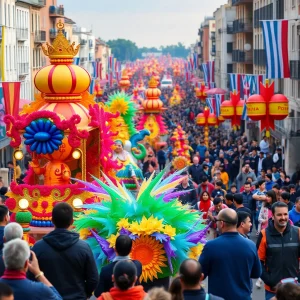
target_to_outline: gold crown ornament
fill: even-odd
[[[49,57],[50,59],[51,64],[68,64],[68,63],[72,64],[73,62],[73,57],[78,53],[80,46],[80,45],[75,46],[75,42],[73,42],[70,46],[70,44],[66,38],[63,31],[64,29],[64,23],[62,23],[60,19],[56,25],[58,31],[57,35],[52,45],[46,42],[46,46],[42,46],[42,49],[45,55]]]

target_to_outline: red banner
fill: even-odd
[[[20,90],[21,82],[2,82],[3,94],[4,99],[5,111],[7,115],[11,115],[15,117],[17,116],[19,112],[20,94]]]

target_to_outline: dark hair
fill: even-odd
[[[289,184],[291,185],[288,185],[289,190],[293,188],[294,189],[296,189],[296,186],[293,184]]]
[[[286,192],[282,192],[281,194],[281,198],[284,200],[288,200],[289,202],[290,198],[290,193]]]
[[[221,187],[222,187],[223,184],[222,181],[217,181],[216,184],[216,186]]]
[[[297,197],[295,201],[295,204],[299,202],[300,201],[300,197]]]
[[[179,271],[182,282],[188,286],[194,286],[198,284],[200,282],[202,273],[202,269],[200,264],[198,261],[191,259],[187,259],[185,260],[184,260],[180,266],[180,267]],[[197,266],[196,268],[191,271],[191,267],[190,269],[189,264],[190,263],[194,261]]]
[[[132,247],[132,242],[131,238],[127,235],[121,235],[117,237],[115,246],[117,253],[121,256],[128,256],[131,251]]]
[[[148,169],[150,165],[154,168],[156,167],[156,165],[154,161],[149,161],[148,164]]]
[[[243,195],[239,193],[236,194],[235,193],[233,197],[235,202],[240,205],[243,204]]]
[[[0,222],[3,222],[8,213],[9,210],[8,209],[5,205],[0,205]]]
[[[8,161],[7,164],[8,166],[9,164],[13,165],[13,162],[12,161]]]
[[[250,185],[251,187],[251,182],[247,181],[244,183],[244,187],[246,185]]]
[[[73,222],[73,208],[68,203],[62,202],[55,205],[52,212],[52,222],[55,226],[57,228],[68,228]]]
[[[233,201],[234,196],[232,195],[234,194],[228,193],[225,195],[226,200]]]
[[[275,188],[279,190],[280,188],[279,184],[278,183],[274,183],[276,184],[273,184],[272,188]]]
[[[222,202],[222,199],[218,197],[216,197],[215,199],[214,197],[213,204],[216,205],[217,205]]]
[[[272,206],[272,212],[273,216],[275,215],[275,211],[277,207],[280,208],[287,208],[288,210],[288,205],[286,203],[282,202],[275,202]]]
[[[289,188],[286,186],[282,186],[281,189],[282,191],[290,193],[289,192]]]
[[[246,179],[246,182],[250,180],[249,179],[251,180],[250,185],[253,180],[252,177],[248,176]]]
[[[203,176],[202,178],[202,182],[204,182],[208,181],[208,180],[207,176]]]
[[[232,185],[231,183],[230,189],[233,187],[237,188],[237,186],[234,182]]]
[[[244,211],[238,211],[237,213],[238,219],[237,228],[240,227],[241,223],[244,222],[245,222],[245,220],[249,217],[251,221],[251,217],[250,214]]]
[[[288,282],[290,283],[286,283],[282,284],[283,283],[278,284],[276,292],[276,299],[279,300],[299,300],[300,298],[300,286],[294,283]]]
[[[266,192],[266,196],[271,197],[272,201],[270,205],[272,206],[272,204],[274,204],[277,200],[276,194],[274,190],[270,190]]]
[[[177,277],[173,279],[169,288],[169,292],[172,296],[172,300],[183,300],[182,288],[180,280],[180,277]]]
[[[265,184],[265,180],[260,180],[257,182],[258,186],[261,186],[264,182]]]
[[[114,267],[113,272],[115,283],[118,288],[123,291],[128,290],[133,284],[136,278],[137,274],[137,270],[135,265],[132,261],[128,260],[120,260]]]
[[[0,282],[0,299],[2,299],[2,297],[8,297],[13,295],[13,291],[10,286],[4,283]]]

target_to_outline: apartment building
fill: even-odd
[[[111,56],[111,50],[109,47],[102,39],[98,38],[99,39],[95,39],[95,59],[96,61],[100,61],[102,64],[102,77],[103,79],[106,78],[106,74],[108,69],[108,57]]]
[[[234,37],[233,32],[233,22],[235,19],[236,12],[236,8],[231,6],[231,2],[220,7],[214,12],[215,24],[215,42],[216,46],[215,67],[215,78],[216,86],[223,89],[227,89],[229,85],[228,77],[228,73],[233,73],[233,64],[232,57]]]
[[[253,74],[253,0],[232,0],[232,6],[236,8],[236,17],[233,23],[233,28],[234,40],[232,57],[234,66],[233,67],[235,73],[246,74]],[[262,0],[267,1],[269,0]]]

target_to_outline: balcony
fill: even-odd
[[[253,24],[252,19],[239,19],[234,21],[233,22],[233,33],[251,32],[253,31]]]
[[[24,41],[29,39],[28,29],[24,29],[18,28],[16,30],[16,37],[18,41]]]
[[[80,45],[86,45],[87,44],[87,40],[83,39],[80,40]]]
[[[37,43],[42,43],[46,42],[46,31],[36,31],[34,35],[34,42]]]
[[[49,9],[49,16],[52,17],[59,17],[64,16],[64,7],[62,6],[57,6],[59,7],[54,6],[50,6]]]
[[[217,40],[216,39],[216,33],[215,32],[211,32],[210,40],[211,39],[213,41]]]
[[[253,54],[251,50],[251,52],[247,52],[239,50],[233,50],[232,55],[232,61],[236,63],[253,63]]]
[[[281,121],[275,121],[275,130],[280,132],[288,137],[300,137],[300,118],[294,117],[289,117]]]
[[[291,60],[290,63],[290,78],[296,80],[300,80],[300,60]],[[298,84],[300,84],[299,82]]]
[[[266,54],[264,49],[254,49],[254,64],[260,66],[266,66]]]
[[[260,21],[263,20],[273,20],[273,3],[270,4],[254,11],[254,28],[259,28],[260,26]]]
[[[249,3],[253,3],[253,0],[232,0],[232,6],[235,6]]]
[[[20,76],[24,76],[29,74],[29,63],[18,63],[18,75]]]
[[[233,34],[233,22],[231,22],[227,24],[227,34]]]
[[[38,0],[39,4],[39,5],[46,6],[46,0]]]

